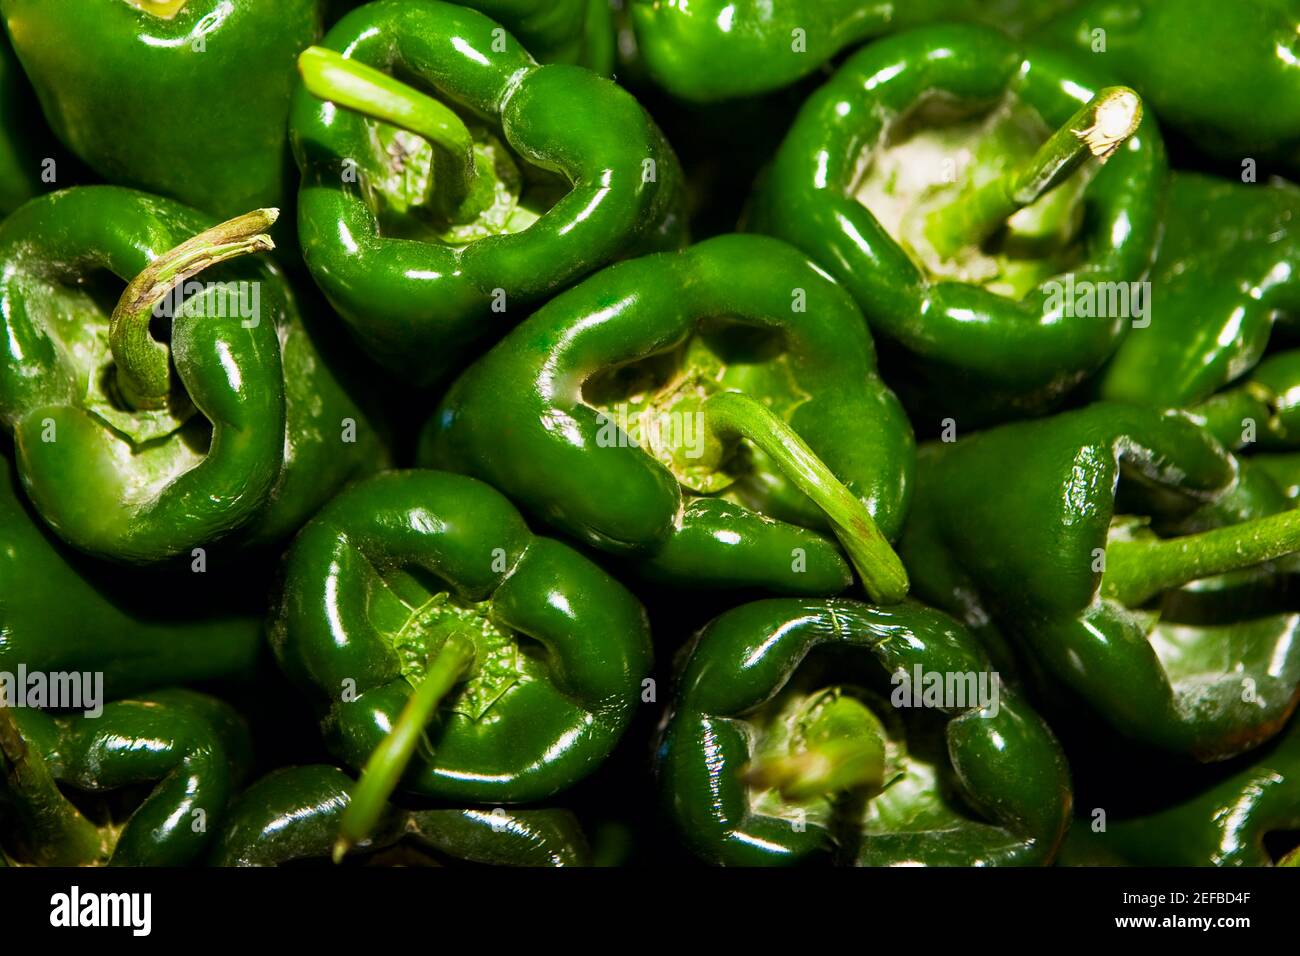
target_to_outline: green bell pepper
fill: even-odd
[[[1300,215],[1300,189],[1288,183],[1244,184],[1193,173],[1177,173],[1171,177],[1164,221],[1164,233],[1151,278],[1152,311],[1149,327],[1133,329],[1099,379],[1098,392],[1104,399],[1179,408],[1202,401],[1252,368],[1264,353],[1276,320],[1300,314],[1300,276],[1294,265],[1300,253],[1294,222]]]
[[[881,601],[898,601],[906,592],[906,575],[886,540],[897,533],[908,503],[914,450],[910,427],[898,402],[877,376],[870,334],[848,295],[794,249],[762,236],[722,236],[675,253],[664,253],[612,266],[550,302],[502,340],[452,386],[421,439],[420,461],[488,480],[540,516],[594,547],[630,556],[650,578],[704,587],[762,587],[795,594],[832,595],[852,583],[850,568],[823,529],[836,532],[869,591]]]
[[[18,56],[39,97],[45,116],[56,135],[85,163],[109,181],[167,195],[223,219],[260,206],[284,206],[290,165],[284,131],[294,79],[294,57],[321,35],[323,0],[282,0],[276,3],[236,3],[214,0],[2,0],[0,8]]]
[[[1300,616],[1290,610],[1261,614],[1259,596],[1283,584],[1267,569],[1243,571],[1300,550],[1300,513],[1262,473],[1252,479],[1217,442],[1182,413],[1103,403],[1039,421],[1007,425],[948,443],[929,444],[920,453],[916,500],[900,547],[920,598],[958,615],[971,626],[1008,638],[1047,684],[1066,690],[1119,733],[1149,746],[1215,761],[1243,752],[1277,733],[1300,698]]]
[[[959,412],[963,426],[1048,406],[1102,364],[1118,345],[1131,317],[1076,308],[1069,289],[1122,287],[1126,291],[1147,272],[1156,239],[1165,168],[1164,147],[1151,122],[1140,126],[1141,102],[1125,88],[1103,89],[1064,55],[1023,49],[1000,33],[972,26],[935,26],[883,39],[852,56],[805,104],[756,193],[750,227],[794,243],[849,288],[876,333],[903,352],[895,380],[902,399],[922,417]]]
[[[1245,158],[1282,159],[1294,168],[1300,160],[1300,18],[1300,5],[1294,0],[1093,0],[1063,14],[1034,39],[1081,52],[1096,68],[1137,88],[1165,124],[1185,134],[1206,153],[1238,162]]]
[[[879,609],[854,601],[774,599],[743,605],[710,622],[691,646],[658,753],[658,774],[669,812],[683,841],[707,862],[729,865],[793,864],[819,859],[858,865],[1025,865],[1049,862],[1066,832],[1071,804],[1069,773],[1063,754],[1047,726],[999,677],[973,635],[945,615],[915,604]],[[915,713],[918,671],[927,686],[936,677],[955,693],[928,697]]]
[[[463,803],[513,803],[543,799],[574,784],[603,761],[629,722],[652,663],[645,611],[632,595],[590,561],[562,543],[532,535],[514,507],[495,490],[469,477],[412,470],[379,475],[353,485],[334,499],[303,529],[285,558],[283,591],[274,604],[270,641],[286,675],[311,695],[320,713],[328,747],[350,768],[367,767],[351,806],[378,816],[398,777],[410,765],[400,785],[404,792]],[[363,836],[345,828],[345,844],[357,844]],[[371,788],[370,777],[388,784]]]
[[[366,351],[382,365],[414,384],[428,386],[523,314],[522,310],[616,258],[682,244],[681,171],[669,145],[646,112],[622,88],[579,67],[540,65],[493,21],[473,10],[445,3],[381,0],[353,11],[330,30],[323,48],[308,49],[299,62],[304,81],[294,100],[290,134],[302,175],[298,226],[307,267]],[[447,104],[388,75],[412,78]]]
[[[869,38],[939,20],[975,20],[1017,35],[1042,24],[1072,0],[909,0],[905,3],[864,3],[860,0],[689,0],[630,0],[627,15],[637,43],[637,51],[653,81],[679,98],[696,101],[713,101],[754,95],[782,88],[820,69],[838,53]]]
[[[582,866],[587,864],[591,853],[575,816],[564,810],[445,809],[411,810],[388,806],[371,844],[365,847],[367,864],[437,865],[457,861],[491,865],[538,866]],[[275,866],[291,863],[328,860],[355,782],[340,769],[325,765],[285,767],[258,780],[233,802],[208,862],[222,867]]]
[[[0,456],[0,528],[4,529],[5,547],[0,549],[0,672],[16,676],[22,666],[29,672],[102,673],[106,698],[113,699],[166,685],[251,676],[263,645],[261,610],[257,605],[241,609],[224,580],[214,586],[207,575],[176,574],[165,577],[126,576],[120,569],[95,562],[66,548],[31,512],[20,491],[9,449]]]
[[[247,526],[243,545],[269,543],[290,534],[344,481],[384,466],[385,452],[375,426],[308,334],[284,276],[266,259],[223,264],[225,260],[271,247],[264,230],[274,219],[273,211],[258,211],[212,228],[205,216],[159,197],[115,187],[79,187],[31,201],[0,225],[0,317],[5,335],[0,351],[0,419],[14,436],[24,488],[45,520],[72,545],[100,556],[143,564],[189,553]],[[161,314],[172,318],[169,345],[153,340],[149,325]],[[189,281],[203,270],[197,294]],[[112,277],[129,282],[123,293]]]
[[[6,809],[0,831],[6,853],[19,862],[50,866],[108,865],[131,866],[178,866],[200,859],[251,759],[251,742],[239,714],[217,699],[186,690],[169,690],[106,705],[99,716],[55,717],[35,709],[0,705],[0,805]],[[115,819],[109,804],[115,792],[143,784],[153,784],[149,792],[125,820]],[[60,784],[99,797],[105,805],[102,818],[92,818],[61,792]]]
[[[1075,820],[1060,859],[1065,865],[1123,865],[1152,867],[1235,866],[1267,866],[1275,862],[1264,840],[1268,835],[1300,829],[1300,721],[1292,720],[1288,728],[1267,745],[1226,767],[1200,768],[1199,781],[1189,788],[1180,785],[1156,808],[1130,815],[1107,814],[1103,829],[1094,830],[1088,818]],[[1276,861],[1277,865],[1298,865],[1300,855],[1294,854]]]

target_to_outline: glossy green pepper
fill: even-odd
[[[613,12],[611,0],[455,0],[458,4],[478,10],[507,28],[539,62],[577,64],[607,77],[614,70],[615,42]]]
[[[637,44],[637,51],[653,81],[676,96],[693,101],[713,101],[760,94],[784,87],[814,72],[840,52],[866,39],[942,19],[980,21],[1017,34],[1043,23],[1072,0],[910,0],[900,3],[864,3],[860,0],[689,0],[629,0],[628,16]]]
[[[78,157],[107,180],[163,194],[224,219],[260,206],[284,206],[289,166],[284,131],[294,79],[294,57],[321,35],[322,0],[282,0],[276,3],[236,3],[220,0],[3,0],[0,7],[20,61],[31,79],[52,130]]]
[[[67,548],[43,525],[22,496],[9,449],[0,458],[0,528],[4,528],[4,547],[0,549],[0,671],[17,678],[20,666],[30,673],[74,672],[103,674],[104,693],[110,700],[160,686],[251,675],[264,641],[259,606],[240,609],[225,581],[209,584],[218,574],[190,575],[188,571],[166,577],[142,577],[140,570],[128,577],[120,569],[95,562]]]
[[[1294,721],[1269,744],[1223,768],[1202,768],[1197,781],[1189,788],[1179,785],[1157,808],[1131,815],[1107,814],[1103,829],[1094,829],[1087,818],[1074,822],[1060,860],[1066,865],[1125,865],[1155,867],[1230,866],[1267,866],[1275,862],[1264,838],[1300,829],[1300,721]],[[1298,865],[1300,856],[1294,854],[1276,861],[1279,865]]]
[[[294,101],[290,134],[303,178],[299,201],[299,228],[305,260],[314,277],[366,351],[380,363],[416,385],[430,385],[478,346],[510,326],[530,305],[616,258],[682,243],[681,175],[675,155],[647,113],[620,87],[578,66],[540,65],[493,21],[473,10],[447,3],[383,0],[353,11],[330,30],[323,48],[311,48],[300,60],[304,82]],[[413,79],[455,108],[393,78],[387,71]]]
[[[576,817],[564,810],[444,809],[410,810],[389,806],[371,843],[363,848],[367,864],[437,865],[457,861],[491,865],[538,866],[586,866],[591,853]],[[209,862],[216,866],[276,866],[290,863],[328,860],[355,782],[340,769],[325,765],[285,767],[258,780],[231,804],[225,825],[216,841]]]
[[[1147,327],[1134,328],[1101,376],[1097,390],[1104,399],[1177,408],[1201,402],[1248,371],[1261,359],[1277,319],[1300,314],[1300,274],[1294,266],[1300,256],[1297,223],[1300,218],[1300,189],[1288,183],[1244,184],[1193,173],[1176,173],[1170,180],[1161,245],[1151,274],[1151,316]]]
[[[1005,635],[1052,686],[1065,688],[1120,733],[1147,745],[1208,760],[1227,758],[1257,745],[1278,731],[1300,698],[1300,616],[1290,611],[1261,614],[1255,596],[1280,584],[1266,568],[1243,571],[1300,549],[1300,515],[1276,488],[1250,480],[1235,459],[1185,414],[1101,403],[1039,421],[1014,424],[922,448],[916,500],[900,547],[920,597],[961,617],[972,626]]]
[[[1267,452],[1279,452],[1300,447],[1300,349],[1275,353],[1264,359],[1245,378],[1190,409],[1195,418],[1226,447],[1234,451],[1249,447]]]
[[[496,491],[472,478],[435,472],[389,472],[355,484],[336,497],[303,529],[285,558],[283,590],[275,605],[270,641],[287,676],[310,694],[319,709],[328,746],[348,767],[359,768],[377,752],[389,771],[399,773],[411,761],[401,788],[409,793],[464,803],[513,803],[543,799],[568,787],[595,769],[618,740],[637,705],[652,658],[645,610],[629,592],[579,553],[556,541],[532,535],[514,507]],[[419,752],[390,753],[388,746],[404,737]]]
[[[0,315],[5,337],[0,353],[0,419],[13,434],[24,487],[46,521],[72,545],[100,556],[144,564],[186,554],[249,525],[243,544],[270,542],[290,534],[345,480],[384,466],[385,453],[375,425],[349,394],[308,333],[283,275],[266,259],[225,260],[271,247],[265,230],[275,211],[258,211],[213,228],[209,219],[172,201],[117,187],[78,187],[31,201],[0,225]],[[149,326],[161,315],[172,318],[169,345],[153,340]]]
[[[1096,68],[1133,86],[1149,101],[1162,122],[1184,133],[1209,154],[1239,161],[1247,157],[1284,159],[1294,167],[1300,159],[1300,2],[1293,0],[1093,0],[1065,13],[1035,38],[1081,52]],[[1206,53],[1212,50],[1212,64],[1207,64]]]
[[[613,71],[615,56],[615,28],[612,0],[450,0],[458,5],[477,10],[499,23],[524,45],[538,62],[575,64],[607,76]],[[362,5],[358,0],[334,0],[335,14],[340,17],[346,10]]]
[[[421,461],[487,479],[540,516],[595,547],[629,556],[651,577],[690,586],[761,587],[798,594],[831,595],[851,584],[851,570],[823,529],[835,531],[868,589],[882,600],[898,600],[906,592],[906,578],[886,539],[897,533],[908,503],[914,448],[909,424],[898,402],[877,376],[870,334],[848,295],[794,249],[762,236],[722,236],[674,253],[664,253],[612,266],[552,301],[512,332],[454,384],[422,437]]]
[[[6,808],[1,836],[5,852],[19,862],[49,866],[108,865],[131,866],[180,866],[201,858],[251,760],[251,740],[239,714],[218,699],[186,690],[169,690],[105,705],[101,714],[55,717],[28,707],[0,706],[0,804]],[[115,791],[151,783],[149,794],[125,820],[116,820],[106,805],[103,818],[91,818],[61,792],[60,784],[101,798],[106,804]]]
[[[911,604],[882,609],[853,601],[776,599],[744,604],[709,623],[690,648],[658,754],[658,774],[670,816],[690,849],[711,863],[731,865],[793,864],[820,858],[855,865],[1028,865],[1049,862],[1065,833],[1072,802],[1065,756],[1046,725],[1012,690],[1003,686],[975,637],[945,614]],[[936,676],[954,694],[916,697]]]
[[[1047,406],[1101,365],[1113,353],[1130,321],[1121,309],[1076,309],[1074,289],[1123,287],[1144,278],[1154,249],[1165,170],[1163,145],[1151,122],[1140,126],[1141,102],[1124,88],[1103,89],[1064,55],[1025,49],[999,33],[972,26],[935,26],[887,38],[853,55],[804,105],[755,196],[750,227],[790,241],[845,284],[878,334],[910,358],[893,378],[904,401],[927,420],[932,410],[970,424]]]

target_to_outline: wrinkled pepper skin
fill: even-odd
[[[952,414],[965,426],[1044,408],[1102,365],[1118,345],[1130,321],[1123,316],[1071,316],[1056,292],[1068,275],[1048,274],[1017,299],[973,282],[945,280],[917,262],[857,196],[862,176],[887,152],[886,139],[917,106],[941,96],[945,103],[976,109],[1011,100],[1033,111],[1051,129],[1063,124],[1101,86],[1064,55],[1022,48],[1001,34],[978,27],[947,25],[923,28],[881,40],[856,53],[806,102],[756,193],[750,227],[792,243],[847,286],[878,336],[898,346],[912,360],[896,378],[905,403]],[[1085,213],[1072,242],[1079,250],[1070,272],[1076,283],[1134,282],[1145,277],[1154,250],[1166,164],[1163,144],[1149,119],[1087,184],[1079,201]]]
[[[1159,809],[1137,816],[1108,816],[1104,832],[1093,832],[1086,818],[1075,821],[1060,860],[1067,865],[1117,865],[1158,867],[1243,866],[1296,865],[1295,856],[1275,862],[1265,843],[1266,835],[1300,829],[1300,721],[1292,720],[1289,727],[1264,747],[1223,768],[1205,768],[1203,783]]]
[[[241,716],[218,699],[186,690],[164,690],[143,697],[106,704],[100,716],[52,716],[40,710],[18,707],[0,711],[0,770],[4,770],[0,802],[7,805],[6,823],[5,850],[17,860],[44,865],[178,866],[201,860],[251,762],[251,742]],[[44,777],[95,796],[146,783],[154,787],[126,821],[91,822],[53,787],[41,794],[51,802],[35,808],[17,799],[14,773]]]
[[[1295,641],[1300,616],[1289,611],[1262,613],[1252,595],[1277,583],[1264,566],[1168,589],[1133,607],[1114,594],[1117,542],[1142,532],[1119,520],[1117,497],[1167,539],[1290,510],[1288,500],[1261,474],[1253,477],[1185,414],[1100,402],[1040,421],[1012,424],[921,449],[916,501],[900,546],[918,597],[956,614],[974,628],[1005,634],[1048,686],[1067,689],[1117,732],[1142,744],[1208,761],[1231,757],[1261,743],[1282,727],[1300,695],[1300,652]],[[1004,496],[1014,487],[1017,501],[1009,510]]]
[[[908,505],[914,449],[910,426],[896,398],[878,378],[870,335],[847,293],[791,248],[764,237],[732,235],[707,240],[681,252],[655,255],[610,267],[544,306],[457,380],[422,436],[419,458],[426,465],[474,474],[588,545],[630,557],[648,577],[690,587],[761,587],[792,594],[830,595],[852,583],[850,567],[828,534],[824,516],[763,453],[745,443],[751,466],[718,493],[700,493],[697,483],[633,440],[606,440],[615,423],[626,437],[615,398],[601,405],[591,394],[592,381],[612,370],[627,371],[677,354],[686,356],[648,406],[666,396],[668,411],[680,389],[738,391],[770,405],[866,506],[886,539],[897,534]],[[735,344],[710,336],[708,322],[719,316],[734,324]],[[740,334],[750,334],[768,343],[746,349]],[[806,557],[806,568],[791,567],[796,553]],[[803,310],[792,307],[792,295],[806,297]],[[689,351],[697,343],[709,350],[706,355]],[[629,392],[640,387],[634,371]]]
[[[281,0],[275,3],[186,0],[174,11],[149,12],[130,0],[4,0],[0,7],[16,51],[37,92],[50,127],[71,151],[106,180],[163,194],[223,219],[260,207],[284,205],[290,167],[284,134],[297,54],[321,35],[322,0]]]
[[[1194,173],[1177,173],[1171,177],[1160,248],[1152,271],[1150,326],[1133,329],[1101,376],[1098,393],[1105,399],[1164,407],[1181,407],[1203,401],[1251,369],[1262,357],[1276,321],[1300,314],[1300,277],[1293,266],[1300,256],[1300,190],[1288,183],[1245,184]]]
[[[389,853],[396,863],[411,865],[412,859],[432,866],[447,861],[494,865],[540,867],[588,866],[591,850],[574,815],[562,810],[489,811],[468,809],[409,810],[390,807],[362,858],[379,865]],[[282,768],[256,782],[231,804],[226,824],[216,841],[209,864],[224,867],[272,866],[311,861],[327,863],[338,832],[340,819],[349,802],[353,780],[341,770],[325,764]]]
[[[775,599],[746,604],[717,618],[699,634],[686,661],[657,758],[658,774],[669,812],[683,841],[708,862],[724,865],[785,865],[819,860],[861,865],[1033,865],[1050,861],[1066,831],[1071,805],[1069,774],[1063,753],[1047,726],[1012,690],[1002,688],[996,713],[971,702],[932,714],[906,713],[888,703],[892,673],[994,673],[976,638],[949,617],[916,604],[879,608],[854,601]],[[785,803],[778,812],[762,812],[741,775],[763,733],[754,716],[820,654],[837,654],[828,672],[836,683],[862,682],[877,690],[878,707],[895,711],[893,733],[907,750],[901,778],[866,802],[837,834],[814,818],[813,807]],[[938,739],[923,746],[925,720],[936,721]]]
[[[593,563],[562,543],[532,535],[511,503],[487,485],[467,477],[434,472],[390,472],[359,482],[340,494],[303,529],[285,558],[283,591],[275,606],[270,642],[287,676],[314,697],[330,749],[349,766],[357,769],[386,736],[427,665],[452,630],[471,631],[477,662],[473,673],[443,705],[439,727],[427,731],[434,752],[416,754],[401,785],[408,793],[466,803],[524,802],[546,798],[580,780],[603,760],[627,726],[652,663],[648,623],[639,601]]]
[[[0,671],[16,676],[20,664],[30,672],[102,672],[105,695],[112,699],[159,686],[250,676],[264,643],[261,616],[256,605],[240,611],[221,584],[208,584],[209,575],[195,575],[198,583],[184,584],[174,578],[146,582],[72,552],[47,529],[22,496],[8,449],[0,458],[0,528],[4,528],[4,548],[0,550]]]
[[[104,383],[113,373],[108,338],[109,313],[120,288],[98,281],[105,273],[129,282],[156,257],[212,225],[205,216],[164,198],[117,187],[75,187],[29,202],[0,225],[0,319],[5,333],[0,374],[0,419],[13,435],[24,488],[43,518],[69,543],[98,557],[147,564],[190,553],[248,526],[244,544],[264,544],[293,532],[343,482],[384,465],[386,456],[378,431],[319,352],[303,324],[287,281],[269,260],[240,259],[202,272],[202,282],[241,282],[258,291],[258,313],[248,320],[234,314],[210,289],[189,297],[185,309],[172,317],[170,345],[174,391],[177,379],[197,413],[157,428],[149,413],[131,413]],[[347,420],[355,422],[355,442],[342,441]]]
[[[1239,162],[1246,157],[1285,159],[1293,168],[1300,159],[1300,6],[1295,0],[1236,0],[1227,4],[1214,0],[1093,0],[1061,16],[1035,39],[1078,51],[1081,58],[1132,86],[1149,101],[1162,122],[1188,135],[1205,153]],[[1206,69],[1206,52],[1213,48],[1213,69]],[[1104,31],[1104,51],[1099,48],[1098,30]]]
[[[448,3],[381,0],[353,11],[330,30],[323,45],[361,63],[408,78],[472,116],[482,150],[493,144],[497,164],[517,159],[526,192],[510,216],[536,217],[525,227],[478,218],[471,236],[442,234],[429,223],[429,147],[421,140],[396,140],[391,150],[380,139],[394,130],[314,97],[301,85],[294,101],[290,135],[302,176],[298,222],[304,258],[314,278],[363,347],[377,362],[413,384],[427,386],[525,314],[522,310],[616,258],[682,244],[681,174],[675,155],[649,115],[620,86],[569,64],[539,66],[515,39],[481,13]],[[565,190],[552,206],[548,195]]]
[[[655,83],[681,99],[705,102],[757,95],[784,87],[818,70],[841,51],[867,39],[941,19],[977,20],[1014,34],[1045,21],[1070,0],[910,0],[864,3],[859,0],[685,0],[629,0],[629,17],[646,70]]]

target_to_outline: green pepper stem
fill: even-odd
[[[1102,588],[1104,595],[1130,607],[1139,606],[1162,591],[1181,586],[1193,581],[1250,567],[1300,551],[1300,510],[1292,510],[1238,524],[1176,538],[1111,542],[1106,551]]]
[[[941,256],[948,260],[964,247],[978,246],[1019,210],[1031,204],[1067,179],[1091,156],[1103,164],[1137,130],[1142,117],[1142,102],[1137,93],[1126,87],[1108,87],[1099,92],[1044,143],[1028,163],[958,197],[929,216],[926,223],[926,237]]]
[[[906,597],[909,584],[906,571],[901,561],[877,526],[868,509],[831,471],[793,429],[764,405],[738,392],[721,392],[711,396],[702,404],[706,427],[719,434],[733,434],[750,441],[774,460],[785,475],[807,496],[825,512],[837,537],[847,552],[872,600],[879,604],[897,603]]]
[[[880,788],[885,780],[885,734],[879,719],[864,705],[855,698],[834,694],[828,703],[817,703],[810,719],[800,727],[803,746],[794,752],[760,759],[745,769],[744,781],[756,789],[776,789],[786,801],[803,802],[819,796]]]
[[[433,146],[435,156],[434,185],[439,191],[440,211],[456,222],[471,218],[474,211],[460,208],[473,197],[492,194],[491,184],[485,184],[474,154],[474,140],[471,131],[456,113],[439,101],[377,69],[328,49],[312,45],[299,56],[298,65],[305,86],[311,94],[368,117],[419,135]]]
[[[278,219],[279,209],[259,209],[224,222],[185,241],[155,259],[129,283],[116,305],[110,320],[110,348],[115,365],[117,386],[124,400],[132,409],[147,410],[166,408],[170,393],[169,351],[150,336],[150,323],[157,305],[189,278],[210,267],[240,256],[274,249],[274,243],[265,232]]]
[[[454,630],[431,659],[421,682],[411,695],[388,736],[377,746],[368,759],[340,823],[340,830],[332,854],[335,863],[339,863],[353,846],[369,838],[387,806],[388,799],[397,786],[427,726],[443,699],[466,676],[474,661],[475,651],[471,641]]]
[[[15,817],[25,850],[31,857],[30,862],[44,866],[72,866],[91,865],[101,862],[107,848],[99,830],[76,809],[61,793],[44,760],[25,740],[9,706],[0,700],[0,764],[3,770],[4,796]]]

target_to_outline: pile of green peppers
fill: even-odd
[[[0,865],[9,866],[1050,866],[1300,866],[1300,184],[1300,3],[1295,0],[471,0],[0,0]]]

